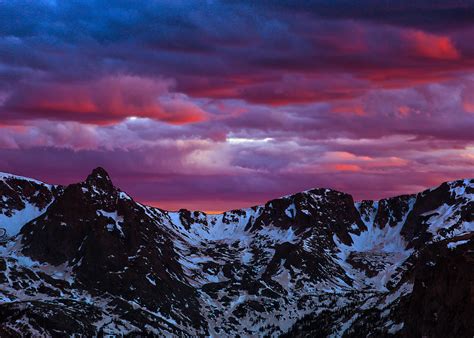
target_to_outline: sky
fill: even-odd
[[[312,0],[144,1],[53,1],[0,1],[0,171],[37,178],[50,183],[66,184],[83,180],[94,167],[101,166],[108,171],[116,185],[141,202],[171,210],[182,208],[215,212],[259,204],[273,198],[317,187],[333,188],[352,194],[356,200],[375,199],[417,191],[457,178],[474,177],[474,1],[420,0],[403,1],[373,0]]]

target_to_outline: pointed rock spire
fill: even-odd
[[[109,175],[105,169],[101,167],[96,167],[89,175],[86,180],[86,182],[88,185],[97,187],[103,190],[108,190],[113,189],[113,184],[111,180]]]

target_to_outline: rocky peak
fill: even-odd
[[[86,180],[86,183],[90,186],[98,187],[102,190],[108,191],[113,190],[114,187],[109,175],[106,170],[101,167],[96,167],[88,176]]]

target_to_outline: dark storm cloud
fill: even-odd
[[[257,2],[251,1],[229,0],[225,2],[244,4],[249,6],[266,8],[285,13],[311,14],[320,18],[363,20],[395,25],[415,27],[424,29],[441,30],[470,26],[474,19],[474,4],[468,0],[415,0],[411,1],[399,0],[364,0],[360,1],[342,0],[296,0],[292,1],[266,0]]]

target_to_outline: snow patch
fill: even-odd
[[[117,211],[112,212],[108,212],[103,210],[97,210],[97,213],[101,216],[106,217],[110,220],[112,221],[112,222],[106,225],[108,231],[112,231],[116,228],[119,232],[121,237],[125,237],[125,235],[123,231],[122,226],[124,220],[123,217],[118,215]]]
[[[460,241],[451,242],[447,244],[447,247],[452,250],[456,249],[459,246],[465,244],[469,242],[469,240],[458,240]]]
[[[291,219],[293,219],[295,217],[296,213],[296,208],[294,203],[291,203],[285,210],[285,214]]]
[[[0,227],[5,228],[8,236],[16,236],[21,230],[24,225],[29,222],[37,218],[43,214],[46,210],[49,205],[45,208],[41,209],[25,201],[24,200],[25,206],[22,210],[12,210],[13,215],[10,217],[4,214],[0,214]]]

